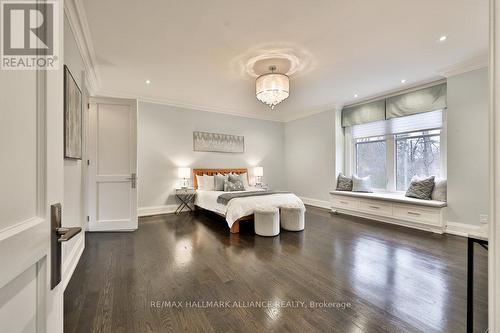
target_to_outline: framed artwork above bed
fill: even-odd
[[[200,132],[195,131],[193,134],[193,150],[203,152],[212,152],[235,153],[244,153],[244,136],[214,133]]]

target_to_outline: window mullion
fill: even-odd
[[[396,179],[396,166],[395,168],[396,160],[396,156],[395,142],[394,135],[387,135],[386,146],[386,190],[392,192],[396,191],[395,181]]]

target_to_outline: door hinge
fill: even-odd
[[[90,103],[87,103],[87,109],[90,109]]]
[[[87,160],[87,165],[90,165],[90,160]]]
[[[86,218],[87,222],[91,221],[90,220],[90,217],[88,215]]]

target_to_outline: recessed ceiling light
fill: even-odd
[[[146,80],[145,83],[149,85],[151,82],[150,80]]]
[[[358,94],[354,94],[354,98],[357,98],[358,96]]]
[[[403,84],[407,82],[407,80],[406,79],[402,79],[401,82],[402,84],[403,82]]]
[[[440,37],[439,40],[439,41],[443,42],[443,41],[447,40],[447,36],[445,35],[444,35]]]

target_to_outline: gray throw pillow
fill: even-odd
[[[233,182],[231,181],[225,181],[224,184],[224,191],[228,192],[233,191],[244,191],[245,189],[242,182],[239,180],[237,180]]]
[[[353,175],[352,180],[353,184],[352,187],[352,191],[355,192],[364,192],[371,193],[373,192],[371,186],[371,180],[370,176],[362,177],[358,177],[357,175]]]
[[[352,191],[353,186],[353,182],[352,178],[346,177],[343,173],[339,173],[338,179],[337,182],[337,186],[336,190],[339,191]]]
[[[228,176],[226,175],[219,174],[215,175],[215,191],[224,191],[224,182],[228,180]]]
[[[230,173],[229,175],[228,173],[228,180],[231,182],[238,181],[236,180],[241,180],[239,175],[234,173]]]
[[[410,184],[408,189],[406,192],[406,197],[410,197],[420,199],[427,200],[431,200],[431,196],[434,185],[434,181],[435,177],[433,176],[421,180],[417,180],[413,179]]]

